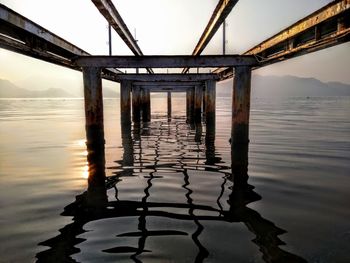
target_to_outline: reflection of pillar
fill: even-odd
[[[195,142],[200,143],[201,143],[202,135],[202,131],[203,131],[202,127],[202,123],[200,122],[198,123],[196,123],[195,126],[195,136],[194,138]]]
[[[189,123],[193,122],[194,118],[194,88],[191,88],[186,91],[186,110],[187,122]]]
[[[203,88],[201,85],[197,85],[196,87],[195,85],[195,90],[194,113],[194,119],[196,123],[197,123],[201,122],[202,104]]]
[[[133,166],[133,144],[131,132],[131,125],[124,124],[121,128],[122,144],[123,150],[124,148],[123,159],[123,166]]]
[[[122,125],[124,123],[130,123],[131,121],[131,89],[132,83],[129,81],[122,81],[120,85],[120,107],[121,121]]]
[[[84,67],[83,70],[84,91],[85,115],[86,135],[88,143],[97,144],[104,143],[104,137],[103,114],[103,107],[102,88],[101,73],[101,69],[96,67]]]
[[[140,100],[141,90],[139,86],[133,86],[132,91],[132,105],[133,121],[136,122],[140,122],[141,118],[141,113]]]
[[[251,68],[247,66],[240,66],[235,68],[235,72],[233,89],[232,106],[232,118],[231,141],[231,145],[238,144],[245,144],[249,143],[249,125],[250,103],[251,79]]]
[[[248,144],[236,144],[232,146],[231,151],[231,165],[234,184],[238,186],[245,186],[247,185],[248,177]]]
[[[206,157],[206,164],[211,165],[215,164],[217,160],[217,158],[215,158],[215,125],[208,125],[207,123],[206,127],[205,142],[206,149],[205,151]]]
[[[151,118],[151,112],[150,95],[150,90],[146,89],[142,89],[141,92],[141,100],[142,114],[142,118],[143,122],[149,122]]]
[[[205,109],[206,115],[205,113],[207,127],[208,126],[215,126],[216,103],[216,85],[215,81],[211,80],[207,80],[206,83],[205,96],[204,94],[206,105],[205,104]]]
[[[87,157],[88,165],[88,170],[89,174],[88,179],[88,188],[86,198],[86,203],[88,207],[100,208],[104,208],[108,201],[106,190],[105,182],[106,178],[105,173],[105,151],[104,144],[97,144],[88,140],[87,141],[87,149],[88,153]],[[94,138],[94,140],[97,139],[101,141],[104,138]]]
[[[171,92],[167,92],[167,113],[168,121],[172,120],[171,119],[172,106],[171,101]]]

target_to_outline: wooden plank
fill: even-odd
[[[129,68],[145,68],[149,67],[158,68],[170,68],[193,67],[204,67],[237,66],[253,66],[257,65],[257,59],[253,56],[229,55],[224,56],[222,55],[208,55],[204,56],[196,56],[198,57],[190,56],[144,56],[140,57],[130,56],[82,56],[78,57],[73,61],[79,66],[93,66],[106,67]]]

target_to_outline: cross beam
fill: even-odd
[[[144,81],[137,81],[132,83],[134,84],[132,85],[139,86],[137,85],[142,86],[170,86],[174,87],[181,86],[193,86],[200,85],[204,84],[201,82],[189,81],[183,82],[165,81],[158,82]]]
[[[142,56],[138,57],[132,56],[81,56],[75,59],[76,65],[84,67],[87,66],[106,67],[129,68],[145,68],[149,67],[158,68],[170,68],[193,67],[203,67],[248,66],[256,66],[258,62],[254,56],[228,55],[225,56],[221,55],[209,55],[205,56]]]
[[[219,76],[216,74],[202,74],[204,73],[198,74],[148,74],[142,73],[144,74],[121,74],[117,75],[115,80],[118,81],[126,80],[129,81],[136,81],[157,82],[193,82],[199,82],[209,80],[218,80]]]
[[[194,88],[194,86],[190,86],[186,85],[187,86],[179,86],[175,87],[169,86],[141,86],[141,88],[148,90],[150,90],[150,92],[185,92],[190,89],[193,88]]]

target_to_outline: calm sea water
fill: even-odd
[[[248,176],[249,187],[242,190],[234,184],[231,167],[230,135],[231,109],[229,98],[217,98],[216,141],[208,140],[209,129],[204,126],[192,127],[185,122],[185,98],[174,98],[172,120],[167,122],[165,98],[152,98],[152,122],[130,131],[121,131],[118,99],[105,99],[105,159],[107,206],[99,209],[88,210],[82,201],[89,197],[87,178],[89,174],[85,141],[83,100],[62,99],[52,100],[0,100],[0,262],[269,262],[350,262],[350,98],[324,98],[252,99]]]

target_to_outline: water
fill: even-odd
[[[230,98],[217,98],[216,137],[213,141],[213,130],[204,126],[190,127],[185,121],[185,98],[174,98],[172,120],[167,122],[165,98],[152,98],[152,123],[138,127],[134,126],[131,131],[120,128],[118,99],[105,99],[105,156],[98,151],[91,155],[85,145],[83,100],[0,100],[0,225],[0,262],[248,262],[350,262],[350,172],[350,98],[328,98],[252,99],[249,154],[248,185],[240,184],[240,177],[244,182],[245,166],[231,168],[231,160],[240,159],[246,161],[244,149],[232,157],[228,141],[230,136]],[[88,188],[88,173],[97,175]],[[107,177],[106,185],[99,180],[104,171]],[[89,171],[87,156],[95,169]],[[105,157],[105,170],[102,164]]]

